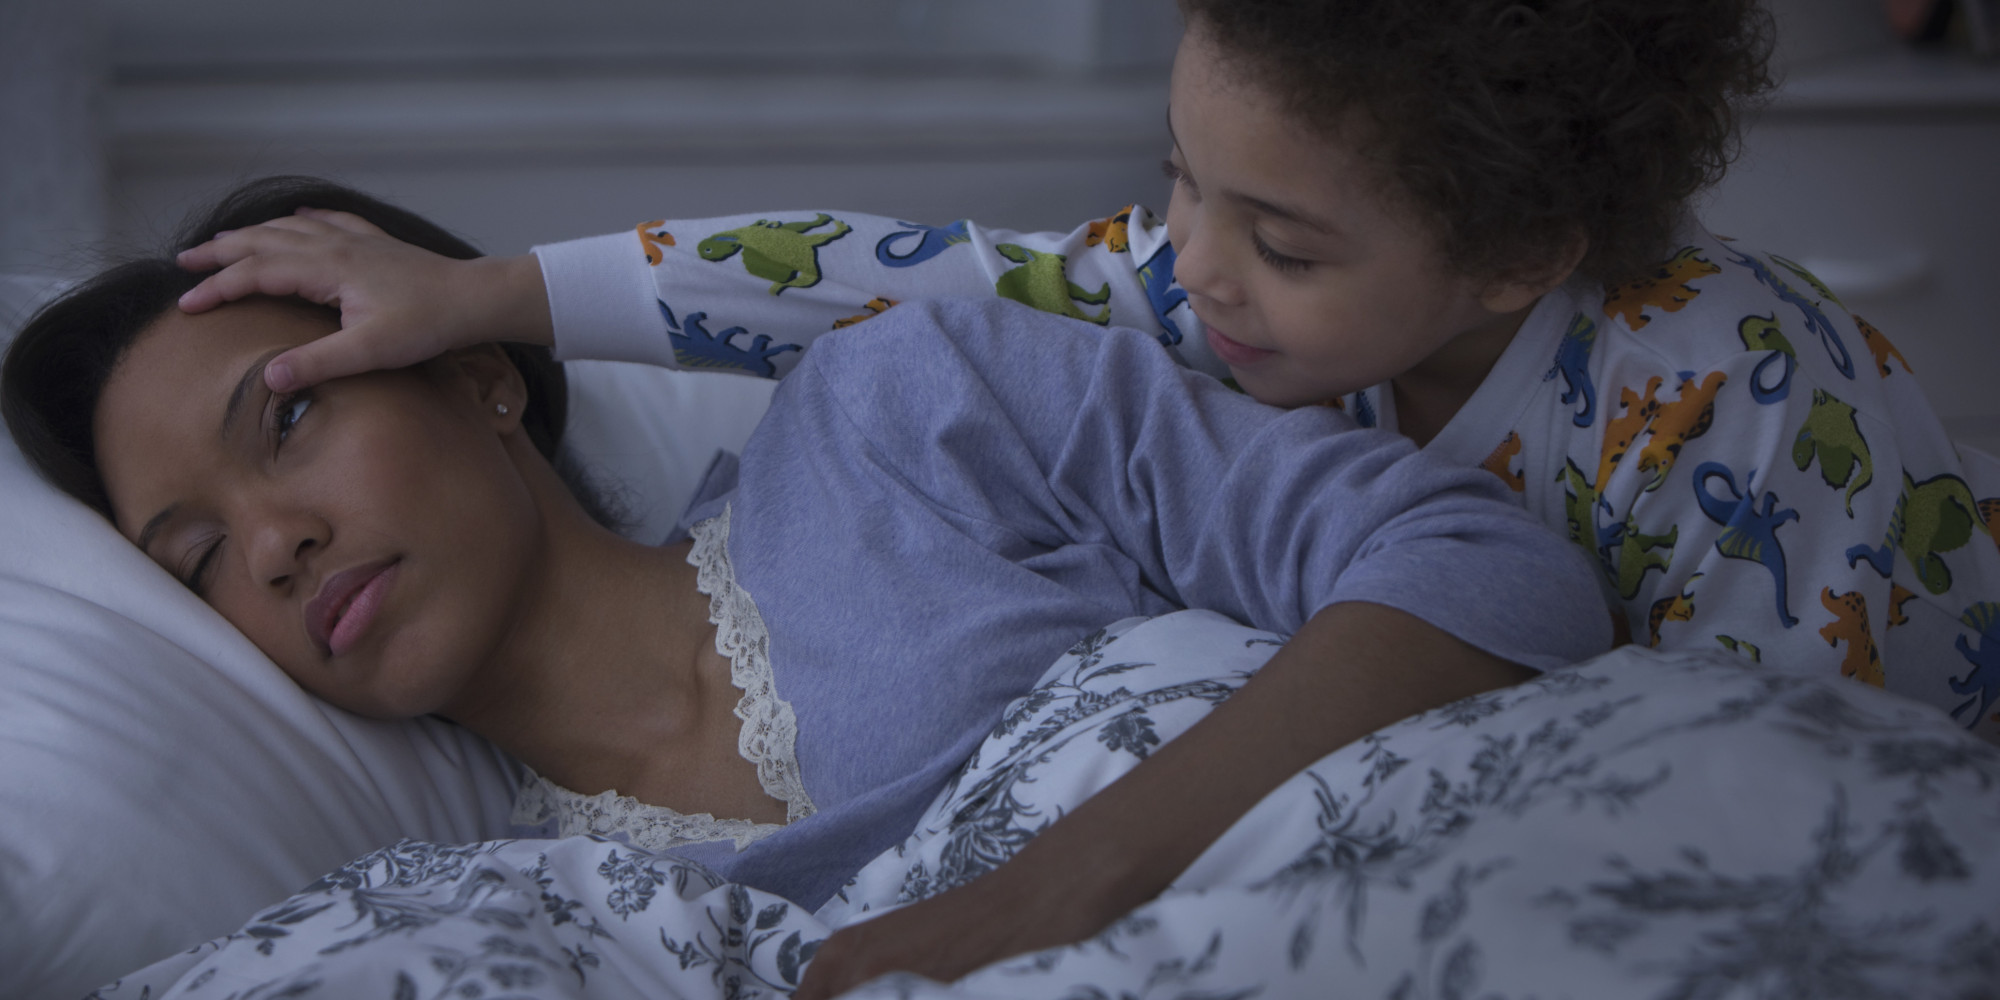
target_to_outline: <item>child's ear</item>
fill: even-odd
[[[1539,264],[1510,270],[1491,279],[1481,293],[1481,302],[1489,311],[1500,314],[1512,313],[1530,307],[1543,296],[1568,280],[1580,264],[1588,248],[1588,238],[1579,230]]]
[[[520,372],[498,344],[487,343],[451,351],[438,359],[452,377],[456,390],[498,428],[505,430],[518,427],[527,404],[527,390]]]

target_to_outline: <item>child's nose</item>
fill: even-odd
[[[1193,298],[1204,299],[1223,304],[1234,304],[1239,295],[1234,291],[1235,285],[1226,268],[1211,226],[1203,225],[1198,208],[1174,213],[1169,218],[1169,236],[1176,253],[1174,272],[1177,283]]]

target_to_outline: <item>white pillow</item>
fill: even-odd
[[[288,896],[333,867],[404,836],[450,842],[506,835],[515,766],[482,740],[441,720],[385,723],[358,718],[309,698],[208,607],[150,562],[93,513],[42,482],[7,438],[0,441],[0,893],[0,997],[69,1000],[132,970],[240,926],[254,910]],[[739,447],[768,400],[770,386],[753,379],[690,375],[609,363],[572,364],[573,448],[626,488],[626,501],[642,519],[633,536],[656,540],[670,527],[716,447]],[[0,301],[1,347],[22,311]]]

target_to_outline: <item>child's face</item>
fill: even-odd
[[[1468,361],[1474,386],[1504,346],[1532,301],[1490,292],[1492,283],[1456,273],[1416,213],[1382,194],[1374,171],[1344,137],[1311,131],[1283,113],[1265,91],[1243,81],[1196,25],[1190,27],[1177,56],[1172,78],[1169,120],[1175,143],[1169,163],[1176,181],[1168,211],[1169,234],[1177,253],[1176,276],[1206,328],[1210,344],[1245,390],[1263,402],[1289,406],[1319,402],[1400,376],[1464,380]]]

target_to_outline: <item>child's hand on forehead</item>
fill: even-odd
[[[294,296],[341,310],[340,331],[277,356],[264,370],[271,390],[285,393],[350,374],[413,365],[454,349],[497,340],[551,344],[545,291],[537,262],[531,256],[454,260],[397,240],[358,216],[302,207],[295,215],[220,234],[178,255],[179,264],[190,271],[216,271],[178,300],[183,312],[198,313],[251,295]]]

